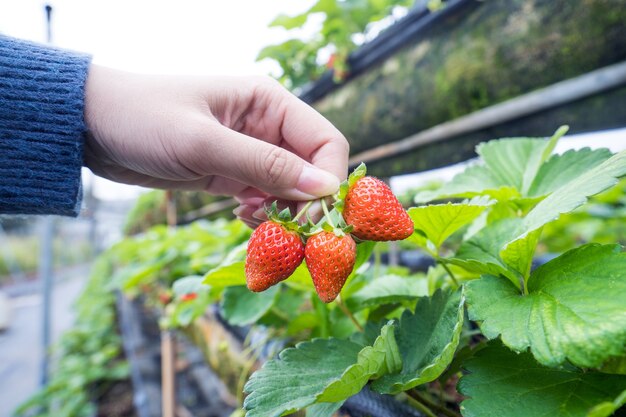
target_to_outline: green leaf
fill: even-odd
[[[488,197],[479,197],[471,200],[453,204],[452,203],[417,207],[413,207],[408,210],[409,215],[413,221],[416,231],[420,232],[438,248],[452,234],[462,227],[468,224],[480,215],[491,203]]]
[[[178,297],[186,294],[195,293],[199,292],[201,289],[208,288],[202,284],[203,278],[202,276],[189,276],[178,279],[173,283],[172,288],[174,294]]]
[[[602,372],[607,373],[626,375],[626,355],[612,358],[604,363],[600,369]]]
[[[274,304],[280,288],[278,284],[260,293],[251,292],[246,286],[237,286],[227,287],[224,291],[222,298],[221,307],[222,312],[230,324],[241,326],[253,323],[260,319]]]
[[[488,142],[484,142],[477,146],[477,151],[492,174],[497,180],[499,184],[505,185],[513,187],[523,195],[524,191],[529,188],[531,183],[539,169],[543,161],[544,151],[551,145],[550,141],[540,139],[516,138],[508,139],[493,140]]]
[[[306,291],[314,291],[314,286],[309,272],[305,262],[302,262],[294,272],[284,283],[289,286],[296,289]]]
[[[501,251],[504,246],[519,229],[522,220],[518,218],[510,218],[497,221],[483,228],[478,233],[468,240],[462,243],[454,257],[446,259],[445,261],[464,268],[469,271],[481,274],[503,275],[509,279],[515,286],[520,287],[520,275],[512,268],[508,266],[501,257]],[[517,247],[511,249],[511,253],[506,254],[509,260],[514,260],[513,249],[521,249]]]
[[[611,152],[607,149],[602,149],[592,150],[588,148],[584,148],[579,150],[570,150],[560,155],[554,155],[543,165],[542,165],[529,190],[528,195],[533,197],[547,195],[555,191],[569,182],[581,174],[595,167],[606,160],[611,156]]]
[[[222,288],[230,286],[238,286],[246,284],[245,273],[245,261],[238,261],[227,265],[221,265],[207,272],[203,278],[203,284],[207,284],[215,288]]]
[[[612,401],[606,401],[597,405],[591,409],[587,415],[587,417],[607,417],[612,415],[626,403],[626,389]]]
[[[532,264],[532,259],[540,237],[542,229],[540,228],[528,234],[523,238],[512,242],[507,245],[499,252],[499,256],[506,265],[521,274],[525,283],[529,277]]]
[[[463,417],[535,417],[556,416],[579,417],[604,417],[609,415],[619,407],[619,403],[624,401],[623,392],[626,388],[626,376],[600,374],[596,372],[583,372],[573,368],[554,369],[541,366],[527,353],[517,354],[497,344],[492,344],[479,352],[465,366],[469,374],[462,377],[459,384],[460,393],[470,398],[463,401],[461,405]]]
[[[378,336],[373,345],[364,347],[358,354],[356,363],[345,370],[340,379],[334,381],[327,386],[324,391],[318,398],[319,401],[326,402],[335,402],[344,400],[359,392],[370,378],[376,378],[382,375],[399,371],[402,366],[402,360],[395,340],[394,331],[395,326],[388,324],[381,328],[380,336]]]
[[[282,27],[289,30],[302,27],[306,22],[308,18],[308,14],[304,13],[293,17],[283,14],[279,14],[269,25],[269,27]]]
[[[622,151],[571,181],[551,194],[535,206],[523,220],[521,227],[515,240],[522,238],[527,234],[558,218],[560,214],[572,211],[586,202],[588,197],[596,194],[616,184],[619,177],[626,175],[626,151]]]
[[[626,253],[621,253],[619,245],[589,244],[565,253],[535,270],[528,280],[528,295],[521,295],[519,289],[505,280],[488,275],[467,284],[467,300],[470,319],[479,321],[482,332],[491,340],[500,334],[504,344],[517,351],[523,351],[529,347],[537,360],[545,365],[554,366],[569,360],[573,364],[584,367],[598,367],[610,357],[622,355],[626,342]]]
[[[392,324],[387,324],[381,329],[381,333],[372,346],[364,346],[351,341],[339,339],[316,339],[298,344],[295,348],[289,348],[280,353],[279,358],[267,362],[259,371],[255,372],[245,386],[244,390],[249,393],[244,402],[244,408],[248,410],[247,417],[276,417],[311,405],[317,402],[339,402],[360,391],[370,378],[387,371],[394,371],[401,366]]]
[[[549,140],[534,138],[509,138],[489,141],[478,145],[476,151],[481,157],[480,164],[470,166],[438,190],[419,193],[415,199],[417,203],[446,197],[472,197],[478,195],[487,195],[499,201],[505,201],[528,196],[528,192],[543,164],[547,160],[554,149],[559,138],[567,132],[567,126],[561,126]]]
[[[350,296],[351,297],[345,299],[346,305],[351,311],[355,312],[369,307],[406,301],[410,301],[428,295],[428,284],[425,278],[406,277],[402,277],[394,275],[388,275],[377,278],[368,283]]]
[[[462,172],[454,176],[451,181],[445,184],[437,190],[419,192],[414,198],[415,203],[422,203],[438,199],[453,197],[471,198],[480,195],[489,195],[495,199],[500,200],[519,197],[519,193],[514,188],[506,186],[499,181],[491,172],[488,168],[483,165],[474,164],[469,166]]]
[[[372,383],[372,388],[381,393],[395,394],[434,380],[440,376],[452,360],[458,344],[463,322],[463,309],[464,299],[461,290],[454,292],[446,292],[439,290],[431,297],[425,297],[419,300],[413,314],[407,310],[402,316],[396,332],[396,340],[402,359],[402,369],[398,373],[385,375]]]

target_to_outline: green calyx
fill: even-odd
[[[340,185],[339,191],[335,196],[335,200],[336,200],[333,204],[334,208],[340,213],[343,213],[345,199],[350,189],[355,183],[366,175],[367,171],[366,165],[362,162],[349,176],[347,180],[343,181]]]
[[[289,208],[285,208],[279,212],[276,200],[270,206],[265,208],[266,213],[269,220],[282,225],[287,230],[296,232],[301,233],[301,228],[297,221],[293,219]]]

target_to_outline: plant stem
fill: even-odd
[[[444,414],[449,417],[461,417],[459,414],[441,405],[436,403],[422,395],[420,392],[414,389],[409,390],[405,393],[410,397],[422,404],[426,405],[429,409],[433,409],[438,412]]]
[[[343,303],[339,297],[337,300],[337,304],[339,307],[344,313],[355,325],[360,332],[364,332],[364,329],[360,323],[359,323],[351,312]]]
[[[425,404],[421,403],[418,399],[414,398],[409,392],[405,392],[407,393],[407,399],[410,404],[415,408],[425,414],[426,416],[431,417],[437,417],[430,408],[428,408]]]
[[[321,198],[320,200],[322,207],[322,209],[324,213],[328,223],[333,227],[333,230],[336,227],[330,215],[326,202],[324,198]]]
[[[445,262],[440,259],[442,258],[437,258],[437,259],[448,274],[456,286],[459,287],[460,285],[456,278]]]
[[[300,217],[305,213],[306,213],[311,206],[313,202],[314,201],[309,201],[301,210],[301,211],[297,213],[297,214],[293,219],[294,222],[297,222]]]

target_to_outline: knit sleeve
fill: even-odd
[[[7,37],[0,35],[0,214],[41,214],[78,215],[82,196],[81,179],[83,137],[85,126],[83,117],[84,97],[84,87],[90,60],[89,56],[48,47]]]

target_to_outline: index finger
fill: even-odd
[[[283,110],[281,130],[280,132],[283,138],[293,149],[296,153],[316,166],[337,176],[341,180],[347,178],[349,150],[349,144],[341,132],[328,120],[310,106],[285,89],[282,89],[281,106]]]

